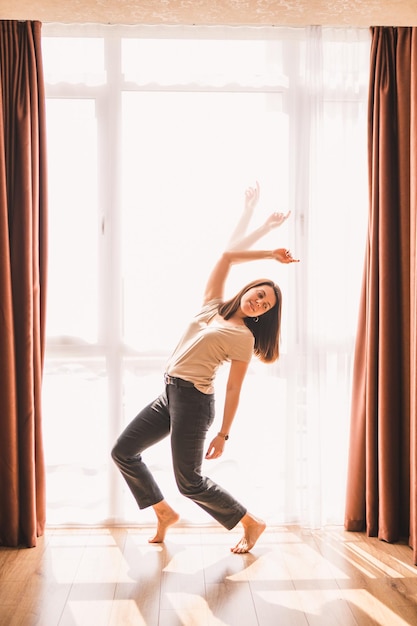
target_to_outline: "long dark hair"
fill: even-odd
[[[245,317],[244,322],[255,338],[254,353],[262,362],[269,363],[276,361],[279,357],[279,349],[281,322],[282,296],[280,288],[272,281],[268,279],[260,279],[251,282],[243,288],[231,299],[219,305],[218,313],[226,320],[233,316],[239,308],[242,296],[250,289],[267,285],[273,288],[276,298],[276,304],[265,313],[259,316],[257,323],[253,317]]]

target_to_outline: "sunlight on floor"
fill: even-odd
[[[219,527],[173,527],[165,544],[148,544],[151,528],[71,529],[49,529],[35,550],[0,551],[0,623],[12,624],[23,600],[26,615],[37,616],[34,622],[22,621],[22,626],[37,624],[44,626],[208,626],[313,626],[417,626],[417,569],[412,564],[412,552],[405,544],[387,544],[362,533],[348,533],[339,527],[313,531],[291,526],[268,528],[250,554],[237,555],[229,552],[240,536],[238,529],[227,533]]]

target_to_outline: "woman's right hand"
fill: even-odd
[[[246,211],[252,212],[256,206],[258,202],[260,193],[260,187],[258,181],[256,181],[256,187],[250,187],[246,189],[245,194],[245,207]]]
[[[299,262],[299,259],[294,259],[291,252],[288,249],[284,248],[278,248],[280,249],[273,250],[272,253],[272,258],[282,263],[287,264],[297,262]]]
[[[281,212],[276,212],[270,215],[265,222],[265,226],[269,231],[273,228],[281,226],[289,217],[291,213],[291,211],[289,211],[285,214]]]

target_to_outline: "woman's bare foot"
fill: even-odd
[[[148,539],[148,543],[160,543],[164,542],[165,536],[168,528],[177,522],[180,518],[179,514],[170,507],[165,500],[163,500],[152,507],[155,511],[157,518],[157,528],[156,533],[153,537]]]
[[[258,539],[265,529],[267,525],[263,521],[258,519],[247,513],[241,520],[241,522],[244,528],[244,535],[238,543],[230,550],[234,553],[240,554],[249,552],[253,547]]]

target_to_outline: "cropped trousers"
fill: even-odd
[[[156,504],[165,499],[153,476],[143,460],[142,453],[149,447],[170,435],[172,459],[176,483],[181,494],[195,502],[228,530],[232,529],[246,513],[246,509],[229,493],[209,478],[201,474],[206,435],[214,419],[214,394],[204,394],[192,386],[181,386],[186,382],[179,379],[171,379],[175,384],[166,384],[164,392],[137,415],[121,434],[112,450],[112,457],[127,483],[140,509]]]

